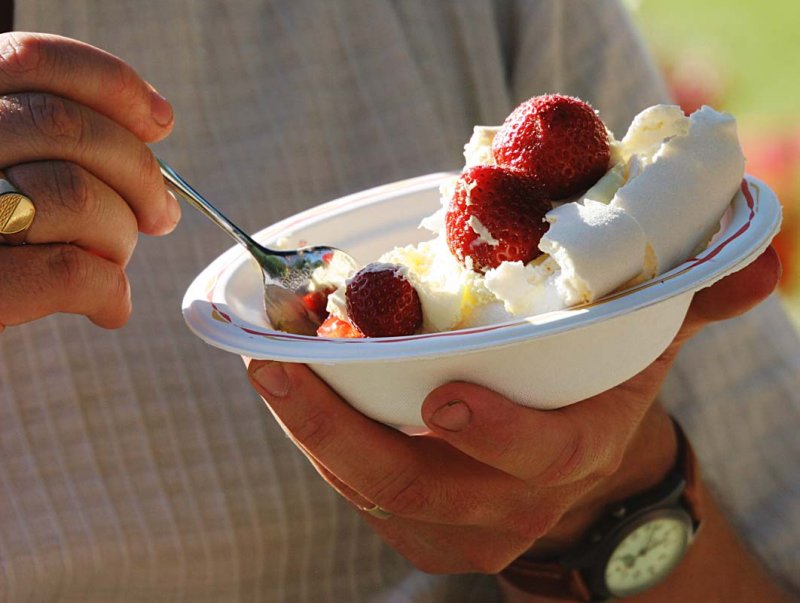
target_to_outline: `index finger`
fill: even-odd
[[[21,32],[11,32],[0,35],[0,94],[24,92],[45,92],[63,97],[85,105],[117,122],[146,143],[163,139],[172,128],[173,114],[169,103],[129,65],[112,54],[82,42],[56,35]]]

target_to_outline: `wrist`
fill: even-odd
[[[611,505],[652,487],[661,482],[676,464],[677,440],[672,420],[659,405],[654,405],[648,412],[627,448],[619,467],[613,474],[593,485],[563,517],[547,536],[536,543],[529,553],[539,557],[551,557],[570,549],[581,539],[595,522]]]
[[[521,557],[502,572],[499,583],[506,601],[533,603],[606,600],[614,596],[642,602],[704,601],[710,603],[737,601],[789,602],[786,595],[742,544],[703,485],[695,455],[678,426],[675,432],[678,440],[675,471],[669,471],[663,483],[612,508],[606,519],[589,532],[602,535],[598,541],[592,535],[590,547],[560,556],[558,562],[543,562]],[[689,512],[691,526],[684,524],[686,539],[681,553],[671,545],[679,543],[675,536],[682,530],[675,523],[665,532],[655,524],[663,519],[665,510],[676,510],[674,494],[665,495],[665,489],[676,477],[681,478],[680,507]],[[607,520],[613,517],[617,522],[609,532]]]
[[[570,518],[562,522],[550,540],[551,550],[546,554],[538,547],[520,557],[501,572],[501,584],[507,593],[525,594],[525,601],[553,600],[588,601],[631,596],[650,591],[669,576],[686,556],[704,514],[696,459],[681,429],[659,410],[668,422],[669,430],[659,427],[660,421],[648,419],[647,426],[633,438],[619,470],[594,489],[593,495],[585,497],[585,504],[574,508]],[[664,472],[647,463],[648,458],[669,462]],[[641,469],[649,466],[652,477],[643,476]],[[644,441],[644,450],[638,443]]]

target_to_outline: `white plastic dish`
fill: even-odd
[[[724,216],[720,232],[702,253],[657,278],[587,306],[558,311],[481,328],[394,338],[336,340],[294,335],[270,329],[263,310],[261,275],[253,260],[239,245],[226,251],[197,276],[185,294],[182,307],[185,320],[194,333],[211,345],[248,357],[306,363],[359,411],[374,419],[412,433],[424,429],[420,416],[421,403],[430,390],[452,380],[465,380],[485,385],[524,405],[546,409],[561,407],[595,395],[628,379],[651,363],[667,347],[679,328],[694,292],[749,264],[766,248],[781,226],[781,208],[776,196],[764,183],[748,175]],[[439,185],[453,174],[437,173],[374,188],[317,206],[256,233],[257,240],[274,245],[280,240],[292,247],[325,243],[344,249],[366,264],[393,246],[418,242],[431,234],[418,228],[420,220],[439,207]]]

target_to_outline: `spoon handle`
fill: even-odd
[[[156,157],[161,172],[165,180],[172,190],[180,195],[188,202],[221,228],[235,240],[258,257],[265,255],[262,247],[204,198],[172,168],[162,160]]]

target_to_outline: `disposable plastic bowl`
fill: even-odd
[[[637,374],[661,354],[678,331],[694,293],[752,262],[767,246],[780,227],[781,207],[773,192],[762,182],[748,175],[723,218],[720,231],[704,252],[657,278],[588,305],[479,328],[403,337],[339,340],[292,335],[271,329],[263,312],[261,272],[245,250],[237,245],[221,255],[197,276],[183,298],[183,313],[188,326],[205,341],[221,349],[254,358],[306,363],[354,407],[367,416],[410,433],[425,430],[419,411],[426,395],[437,386],[457,379],[484,385],[523,405],[544,409],[559,408],[598,394]],[[418,229],[419,221],[439,207],[439,185],[453,174],[437,173],[374,188],[325,203],[268,227],[255,235],[262,243],[290,245],[329,244],[346,250],[365,264],[392,247],[428,239],[431,233]]]

